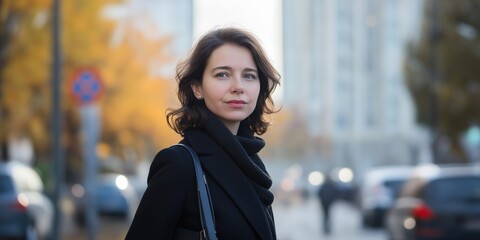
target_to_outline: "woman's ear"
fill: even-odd
[[[191,87],[194,94],[197,99],[202,100],[203,98],[203,92],[201,86],[198,82],[195,82],[191,84]]]

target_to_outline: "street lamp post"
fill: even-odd
[[[430,0],[430,10],[430,26],[429,30],[430,54],[430,76],[431,80],[430,97],[430,109],[429,116],[432,142],[431,146],[433,158],[433,162],[435,162],[439,159],[438,156],[437,140],[439,138],[437,130],[438,120],[437,118],[438,114],[438,107],[437,91],[438,85],[437,62],[437,53],[436,55],[438,42],[440,38],[440,28],[438,24],[437,13],[437,4],[436,0]]]
[[[63,153],[61,143],[62,118],[61,105],[61,72],[62,66],[61,62],[60,25],[60,7],[61,5],[60,0],[53,0],[52,17],[52,54],[53,58],[52,69],[52,90],[53,98],[52,96],[53,106],[51,123],[52,125],[52,148],[54,177],[53,177],[55,185],[53,201],[54,203],[54,217],[52,239],[57,240],[61,238],[61,226],[62,213],[60,207],[65,168],[64,165]]]

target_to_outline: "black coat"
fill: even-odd
[[[273,223],[273,214],[271,210],[271,206],[265,207],[249,180],[225,151],[203,131],[193,130],[186,133],[182,143],[190,146],[197,152],[207,179],[214,208],[217,235],[219,239],[234,240],[275,239],[270,232],[269,222]],[[148,186],[138,208],[131,226],[125,239],[159,239],[166,240],[173,239],[174,230],[178,226],[188,229],[197,231],[201,230],[193,163],[191,158],[186,150],[177,146],[164,149],[156,155],[151,165],[148,180]]]

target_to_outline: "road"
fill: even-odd
[[[89,239],[86,227],[81,227],[77,225],[73,219],[73,204],[71,200],[67,197],[62,201],[62,205],[61,207],[64,214],[61,224],[61,239],[64,240],[94,240],[94,239]],[[128,220],[116,217],[99,217],[99,223],[97,227],[98,230],[96,234],[95,240],[119,240],[123,240],[130,224]]]
[[[332,229],[331,233],[328,235],[323,234],[322,230],[321,213],[319,203],[316,198],[308,198],[305,200],[300,199],[295,202],[288,204],[279,203],[274,205],[274,210],[277,232],[277,236],[278,240],[364,240],[383,240],[387,239],[385,232],[381,229],[364,229],[361,224],[361,220],[359,211],[351,205],[345,202],[338,202],[334,204],[331,211]]]
[[[332,209],[332,230],[330,235],[324,235],[321,230],[321,211],[316,198],[308,198],[304,200],[299,199],[288,204],[283,203],[279,201],[273,204],[278,240],[371,240],[385,240],[386,236],[384,231],[380,229],[372,230],[362,228],[358,210],[348,203],[343,202],[339,202],[334,205]],[[99,229],[96,240],[123,240],[130,222],[119,219],[102,217],[100,221]],[[78,228],[69,217],[68,212],[63,223],[63,230],[62,239],[75,240],[81,240],[88,239],[84,228]]]

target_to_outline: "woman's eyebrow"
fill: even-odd
[[[247,72],[253,72],[257,73],[258,71],[256,69],[250,68],[246,68],[242,71]]]
[[[219,70],[232,70],[232,68],[228,66],[219,66],[214,68],[213,67],[212,71]]]
[[[226,66],[217,66],[219,67],[215,67],[211,70],[213,71],[220,70],[227,70],[231,71],[232,69],[232,67]],[[256,69],[247,67],[248,68],[243,69],[243,72],[253,72],[258,73],[258,71]]]

